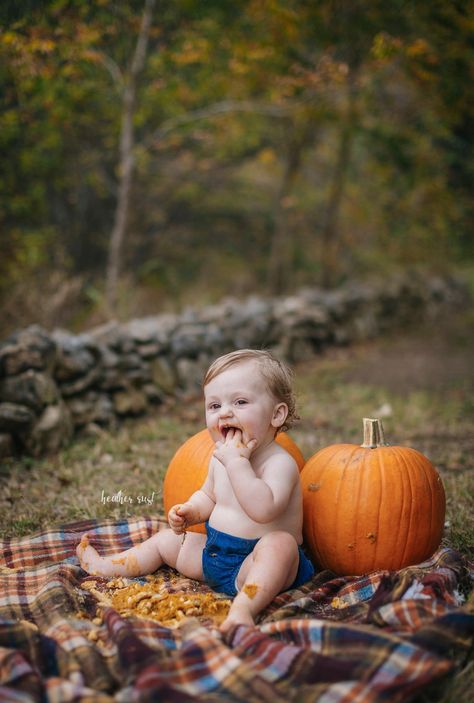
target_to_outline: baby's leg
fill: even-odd
[[[201,554],[205,544],[205,535],[188,532],[183,542],[183,535],[177,535],[170,529],[165,529],[157,533],[142,543],[118,554],[101,557],[89,543],[88,534],[83,535],[81,541],[76,550],[82,568],[92,575],[111,577],[122,576],[131,577],[153,573],[156,569],[165,564],[177,569],[187,577],[202,580]]]
[[[245,559],[238,574],[237,583],[240,590],[234,599],[227,618],[221,626],[221,631],[226,632],[232,626],[236,624],[249,624],[253,625],[255,616],[268,605],[276,595],[290,586],[294,582],[299,564],[299,555],[297,543],[293,536],[286,532],[276,531],[266,535],[261,538],[250,555]]]

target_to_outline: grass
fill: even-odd
[[[33,461],[27,458],[7,462],[2,468],[2,488],[0,500],[0,529],[4,537],[20,536],[51,525],[91,517],[128,517],[134,515],[150,515],[162,512],[161,487],[166,468],[177,447],[201,425],[185,419],[168,407],[159,410],[155,417],[125,424],[114,434],[103,431],[91,437],[83,437],[57,455]],[[105,500],[119,493],[127,499],[123,503]],[[152,501],[149,505],[145,500],[146,496]]]
[[[447,497],[447,510],[444,542],[474,561],[474,475],[472,461],[474,447],[472,386],[471,355],[473,335],[466,323],[466,317],[459,316],[440,327],[428,325],[422,329],[345,349],[332,350],[294,368],[301,420],[291,433],[307,458],[321,447],[342,441],[361,443],[362,417],[383,417],[387,442],[415,447],[430,458],[442,475]],[[38,460],[27,458],[7,462],[1,467],[0,528],[3,536],[22,536],[55,524],[91,517],[123,517],[162,513],[161,487],[166,468],[175,451],[185,439],[203,427],[203,411],[200,398],[170,402],[158,409],[153,417],[127,422],[115,434],[103,430],[92,436],[78,438],[71,446],[54,456]],[[474,689],[474,669],[472,661],[429,697],[420,697],[419,703],[425,703],[440,696],[441,703],[469,703]],[[102,495],[111,496],[119,491],[131,499],[128,503],[102,502]],[[138,502],[138,496],[153,496],[153,502],[148,505]]]

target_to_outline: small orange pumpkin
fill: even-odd
[[[208,430],[204,429],[187,440],[177,451],[171,461],[166,472],[163,485],[163,499],[165,515],[167,515],[172,506],[186,501],[201,486],[205,479],[208,467],[215,445]],[[285,431],[276,435],[276,440],[295,460],[300,471],[305,464],[305,460],[301,452],[295,443]],[[191,531],[205,533],[205,526],[201,524],[190,527]]]
[[[301,474],[304,516],[304,540],[316,563],[340,575],[358,575],[380,569],[395,570],[421,562],[431,556],[439,545],[442,537],[445,515],[445,493],[439,474],[427,458],[412,448],[386,445],[382,426],[379,420],[364,418],[364,442],[361,446],[348,444],[333,445],[320,450],[308,460]]]

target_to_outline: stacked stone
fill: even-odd
[[[167,397],[198,392],[204,371],[215,357],[233,349],[248,347],[271,349],[291,363],[310,358],[325,348],[370,338],[419,320],[436,317],[444,310],[460,306],[468,297],[463,283],[453,278],[401,276],[379,284],[357,283],[332,291],[305,289],[292,296],[269,299],[252,296],[246,300],[226,299],[218,304],[200,309],[189,309],[178,315],[166,314],[134,320],[123,324],[113,322],[77,336],[63,330],[47,331],[35,325],[19,331],[0,344],[0,457],[22,451],[35,456],[55,451],[70,441],[75,432],[84,428],[92,431],[101,426],[114,427],[121,418],[145,414]]]

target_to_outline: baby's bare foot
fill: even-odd
[[[98,553],[89,543],[88,533],[82,535],[81,540],[76,549],[76,553],[79,559],[81,567],[91,575],[107,575],[104,571],[104,560]]]
[[[250,609],[243,604],[234,602],[230,609],[226,619],[224,621],[219,628],[222,633],[226,633],[235,625],[243,624],[253,626],[255,623],[251,613]]]

